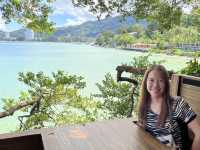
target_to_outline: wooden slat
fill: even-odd
[[[185,75],[178,75],[181,76],[184,78],[189,79],[196,81],[194,80],[199,81],[200,81],[200,77],[191,76]]]
[[[198,94],[193,96],[198,96],[198,95],[200,91],[200,87],[198,87],[186,84],[182,84],[181,86],[183,86],[181,88],[186,90],[190,90],[191,91],[196,93],[194,94]]]
[[[58,143],[57,138],[55,134],[55,130],[54,128],[51,128],[47,129],[42,129],[40,130],[42,135],[42,137],[44,148],[46,150],[61,150],[61,149]]]
[[[4,133],[5,134],[0,134],[0,140],[9,138],[13,138],[17,137],[22,136],[32,135],[41,134],[41,130],[39,129],[35,129],[33,130],[29,130],[22,132],[8,133],[10,134]]]
[[[178,95],[179,87],[180,76],[175,74],[173,74],[171,78],[170,85],[170,95],[173,96],[177,96]]]
[[[0,150],[37,150],[35,149],[40,150],[44,150],[43,144],[42,142],[42,138],[40,134],[36,134],[38,135],[33,135],[23,136],[12,138],[8,138],[1,140],[0,141]]]
[[[193,86],[185,84],[182,84],[181,89],[181,96],[185,98],[185,99],[197,114],[199,117],[200,115],[200,87]]]
[[[125,119],[121,120],[115,120],[103,122],[98,122],[90,124],[83,126],[77,126],[65,128],[58,128],[56,131],[59,143],[62,147],[62,149],[67,148],[75,150],[79,150],[81,147],[81,150],[125,150],[142,149],[157,150],[164,149],[162,150],[167,149],[165,145],[163,145],[139,127],[132,123],[131,119]]]

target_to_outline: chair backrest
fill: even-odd
[[[197,115],[198,122],[200,123],[200,77],[195,77],[191,76],[181,75],[173,74],[171,78],[170,87],[170,91],[172,96],[181,96],[185,99],[195,112]],[[192,140],[193,142],[194,134],[191,132],[193,131],[188,130],[188,137],[189,135],[188,142],[186,143],[190,143],[190,144],[187,144],[191,147]]]
[[[182,96],[189,104],[197,114],[197,116],[200,123],[200,77],[196,77],[183,75],[173,74],[171,78],[171,86],[170,84],[171,91],[170,91],[172,96]]]

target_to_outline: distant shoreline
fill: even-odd
[[[133,51],[145,53],[148,53],[148,50],[144,49],[134,48],[119,48],[122,50]]]
[[[115,47],[101,46],[96,44],[93,42],[88,43],[86,42],[71,42],[55,41],[43,41],[29,40],[19,41],[3,40],[5,41],[1,40],[0,43],[21,43],[19,42],[24,43],[56,43],[71,44],[82,44],[90,46],[98,47],[103,48],[112,48],[120,50],[131,51],[145,53],[160,54],[165,54],[169,56],[184,56],[189,58],[193,58],[195,56],[187,54],[181,55],[166,53],[162,53],[150,51],[146,49],[135,48],[131,48]],[[194,52],[190,52],[194,54],[196,53]],[[200,61],[200,57],[198,60]]]

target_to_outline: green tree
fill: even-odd
[[[115,37],[116,42],[118,46],[127,47],[128,45],[133,43],[134,41],[134,37],[128,34],[129,33],[126,33],[119,35]]]
[[[102,98],[103,104],[103,108],[108,111],[109,117],[112,118],[119,117],[117,118],[122,118],[127,116],[130,111],[131,107],[131,99],[130,101],[132,89],[132,84],[130,83],[121,82],[117,82],[115,78],[109,73],[105,74],[105,79],[101,81],[101,83],[96,84],[100,92],[101,93],[97,94],[93,95],[99,98]],[[149,54],[145,56],[134,57],[128,64],[125,65],[131,66],[135,68],[142,68],[147,69],[150,65],[163,63],[165,61],[150,61],[150,56]],[[129,77],[138,81],[138,85],[135,90],[134,93],[134,108],[136,107],[139,94],[140,87],[143,75],[133,74],[129,74]]]
[[[186,28],[189,27],[193,26],[193,20],[195,19],[193,15],[191,14],[184,14],[181,18],[181,26],[186,27]]]
[[[117,117],[120,118],[126,116],[127,116],[128,113],[130,109],[130,99],[129,99],[131,91],[130,92],[131,86],[132,85],[125,83],[121,83],[123,84],[117,83],[117,81],[110,75],[112,74],[108,73],[105,75],[105,79],[101,81],[103,83],[98,83],[96,84],[100,92],[100,94],[96,94],[93,96],[100,98],[102,98],[104,111],[105,110],[108,110],[108,116],[111,118],[109,119]]]
[[[200,77],[200,64],[197,58],[193,58],[193,59],[188,62],[187,61],[187,66],[180,71],[182,74],[190,75]]]
[[[56,73],[52,73],[52,77],[47,76],[42,72],[37,73],[35,74],[31,72],[23,73],[19,73],[19,81],[20,81],[27,85],[28,90],[25,92],[21,92],[19,99],[5,98],[3,99],[4,105],[4,112],[0,112],[0,118],[12,115],[17,111],[21,110],[21,116],[18,116],[20,123],[19,129],[22,130],[45,127],[48,126],[54,126],[65,123],[69,124],[74,123],[83,123],[93,121],[97,119],[99,111],[101,107],[101,103],[90,98],[80,96],[79,91],[83,89],[86,85],[81,76],[70,75],[62,71],[57,71]]]
[[[133,1],[123,0],[110,0],[106,1],[84,0],[72,0],[75,6],[87,7],[89,6],[91,12],[92,12],[97,15],[98,18],[101,18],[103,16],[111,16],[114,11],[123,15],[135,16],[138,18],[143,19],[154,20],[158,22],[158,26],[161,31],[167,30],[171,28],[175,25],[179,25],[180,23],[180,19],[183,12],[182,8],[186,5],[190,5],[195,0],[167,0],[169,1],[161,0],[137,0]],[[195,2],[193,5],[196,4]]]
[[[131,32],[135,32],[136,34],[135,33],[136,38],[142,37],[141,36],[144,31],[144,29],[141,25],[137,24],[136,24],[132,26],[129,28],[130,33]]]
[[[117,31],[118,34],[123,34],[128,33],[128,29],[125,27],[120,27]]]
[[[181,18],[181,26],[186,27],[194,27],[198,29],[198,32],[200,32],[200,8],[199,6],[194,8],[193,9],[190,14],[184,14]]]
[[[113,42],[114,34],[111,32],[104,32],[99,36],[98,36],[95,42],[95,44],[100,45],[98,46],[103,46],[112,47],[113,46]]]
[[[200,32],[200,7],[195,7],[197,8],[193,9],[191,16],[192,20],[192,25],[197,27],[199,32]]]
[[[151,39],[153,39],[153,37],[155,33],[158,29],[158,26],[156,22],[154,20],[153,22],[149,22],[148,26],[147,24],[147,29],[145,31],[146,35]]]
[[[50,12],[51,14],[52,10],[49,4],[53,2],[55,0],[1,0],[0,3],[0,8],[2,15],[3,19],[5,19],[7,24],[13,20],[23,25],[28,28],[30,28],[37,32],[45,32],[50,33],[55,30],[54,29],[53,27],[54,23],[49,21],[48,18]]]
[[[195,0],[167,0],[169,1],[161,0],[137,0],[133,1],[123,0],[109,0],[105,1],[99,0],[98,1],[94,0],[72,0],[73,6],[81,7],[85,7],[89,8],[89,11],[95,14],[98,18],[102,18],[102,16],[109,16],[116,12],[122,15],[135,16],[138,18],[144,18],[150,20],[154,20],[158,22],[158,28],[162,31],[167,30],[171,28],[175,25],[180,25],[180,19],[183,13],[182,9],[185,5],[189,5],[198,6],[198,3],[195,3]],[[0,0],[0,8],[3,18],[6,19],[7,23],[13,20],[24,25],[26,27],[31,28],[35,31],[40,32],[52,32],[54,28],[53,27],[54,24],[48,20],[49,13],[52,13],[52,9],[51,5],[55,0]]]
[[[199,42],[199,33],[197,29],[193,27],[189,27],[187,28],[178,26],[171,29],[167,32],[166,31],[165,37],[166,41],[167,41],[172,44],[181,43],[192,43]]]

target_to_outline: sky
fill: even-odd
[[[97,18],[93,15],[85,8],[78,8],[73,6],[71,0],[57,0],[52,4],[54,12],[51,15],[50,13],[49,19],[55,23],[56,23],[55,27],[65,27],[75,25],[79,25],[85,22],[91,20],[97,20]],[[22,28],[22,26],[14,22],[8,23],[10,24],[5,24],[5,22],[1,17],[1,11],[0,14],[0,30],[6,31],[9,32]],[[183,9],[186,13],[190,11],[192,11],[187,7]]]
[[[54,11],[52,12],[54,13],[50,14],[49,19],[55,23],[56,23],[56,27],[65,27],[73,25],[79,25],[87,21],[97,20],[95,16],[90,13],[86,8],[77,8],[72,5],[71,0],[56,0],[56,2],[54,2],[52,6]],[[5,24],[5,22],[1,17],[1,13],[0,15],[0,30],[6,31],[8,32],[16,30],[22,28],[22,26],[14,22],[8,23],[10,24]]]

